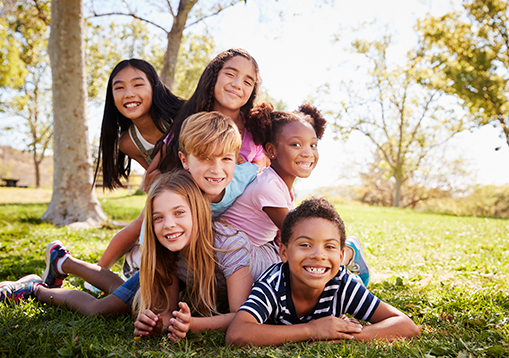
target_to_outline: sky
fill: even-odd
[[[316,6],[314,1],[298,0],[280,0],[274,6],[265,0],[266,7],[253,0],[227,10],[219,17],[207,23],[214,37],[218,51],[234,47],[241,47],[249,51],[258,62],[264,87],[272,98],[285,101],[289,110],[295,109],[315,93],[318,87],[328,82],[333,84],[342,79],[355,79],[360,77],[365,70],[358,68],[358,57],[345,50],[355,36],[352,28],[360,28],[362,37],[375,38],[378,34],[374,27],[366,25],[376,20],[378,24],[387,24],[395,36],[396,44],[391,51],[391,58],[397,63],[416,42],[417,37],[412,29],[417,21],[430,13],[436,16],[459,8],[459,2],[410,0],[383,0],[335,1],[334,5]],[[473,133],[465,133],[458,136],[450,143],[451,151],[456,153],[461,152],[469,161],[478,183],[502,185],[509,182],[509,148],[499,136],[500,130],[487,125]],[[331,186],[344,183],[345,172],[351,165],[370,158],[369,141],[360,135],[354,136],[346,143],[334,139],[330,127],[319,145],[320,159],[310,178],[296,182],[296,191],[305,192],[321,186]],[[340,34],[340,42],[333,42],[333,34]],[[284,18],[279,20],[278,11],[284,11]]]
[[[460,0],[363,0],[351,1],[337,0],[333,1],[289,0],[249,0],[224,11],[220,15],[206,20],[206,26],[214,38],[217,52],[230,48],[239,47],[246,49],[258,62],[264,88],[270,96],[285,103],[288,110],[293,110],[316,94],[318,88],[326,83],[336,84],[343,79],[360,80],[365,70],[359,56],[345,50],[354,38],[361,37],[374,39],[379,35],[381,26],[386,23],[395,37],[395,45],[391,47],[389,58],[396,63],[404,59],[405,54],[416,42],[417,37],[413,29],[418,19],[425,17],[428,12],[436,16],[459,8]],[[310,178],[298,180],[295,187],[298,195],[319,187],[346,184],[345,180],[354,166],[367,161],[371,158],[369,141],[361,135],[353,135],[349,141],[334,140],[332,131],[329,127],[319,145],[320,159]],[[499,136],[500,131],[488,125],[472,133],[462,133],[450,143],[451,153],[460,153],[469,160],[478,183],[499,185],[509,183],[509,148]],[[90,138],[98,137],[103,108],[89,108],[89,122]],[[0,144],[18,142],[10,136],[0,135]],[[189,29],[194,32],[203,30],[203,25],[195,25]],[[334,34],[339,35],[339,41],[334,41]],[[352,33],[354,28],[360,29],[357,33]],[[378,25],[370,25],[375,20]]]

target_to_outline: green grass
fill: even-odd
[[[337,344],[288,344],[278,347],[239,349],[224,346],[224,334],[216,331],[190,335],[178,344],[174,344],[163,337],[133,341],[133,322],[129,316],[113,317],[83,317],[67,310],[31,301],[16,305],[0,304],[0,356],[27,357],[248,357],[499,357],[509,356],[509,220],[448,216],[388,208],[337,205],[338,210],[346,223],[348,235],[357,235],[363,241],[372,272],[371,292],[405,312],[418,324],[422,326],[422,335],[418,339],[391,343],[375,342],[370,343],[348,342]],[[44,249],[46,244],[55,239],[62,240],[76,257],[93,262],[97,261],[117,229],[72,230],[40,222],[39,217],[45,212],[46,204],[0,204],[0,280],[13,280],[30,273],[41,273],[44,267]],[[130,196],[125,191],[112,195],[99,195],[104,209],[112,219],[128,221],[136,217],[143,206],[145,196]],[[82,289],[83,281],[77,278],[66,279],[64,287]]]

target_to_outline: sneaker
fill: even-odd
[[[28,298],[35,298],[35,294],[38,287],[41,285],[45,286],[43,280],[38,276],[33,274],[24,277],[19,280],[15,282],[11,281],[5,281],[0,283],[0,302],[4,302],[8,300],[17,303]]]
[[[122,265],[121,276],[124,281],[126,281],[131,277],[137,272],[139,271],[141,260],[141,244],[137,244],[124,255],[124,260]]]
[[[353,249],[354,253],[353,257],[347,265],[347,269],[352,273],[360,277],[365,287],[367,287],[369,283],[369,268],[363,252],[363,248],[361,243],[359,239],[353,236],[349,236],[346,240],[346,245]]]
[[[45,252],[46,269],[43,274],[42,279],[47,287],[54,288],[58,288],[62,286],[64,280],[69,274],[61,273],[58,269],[58,265],[59,261],[66,257],[70,255],[69,251],[65,248],[61,242],[57,240],[58,241],[54,241],[47,245]]]

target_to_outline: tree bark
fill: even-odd
[[[52,72],[53,109],[54,125],[54,178],[52,199],[42,219],[51,222],[56,225],[66,225],[77,222],[82,222],[89,226],[98,226],[106,217],[92,187],[92,164],[88,134],[88,128],[86,112],[87,90],[86,92],[83,35],[83,0],[51,0],[51,30],[48,48]]]
[[[171,30],[167,35],[167,47],[164,58],[163,66],[160,75],[161,81],[171,89],[173,85],[176,69],[178,54],[183,34],[189,13],[192,8],[197,2],[199,0],[180,0],[178,11],[174,19]]]

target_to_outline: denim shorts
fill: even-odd
[[[137,292],[140,287],[139,276],[139,271],[130,278],[114,291],[112,294],[118,297],[128,305],[131,307],[135,296]]]

